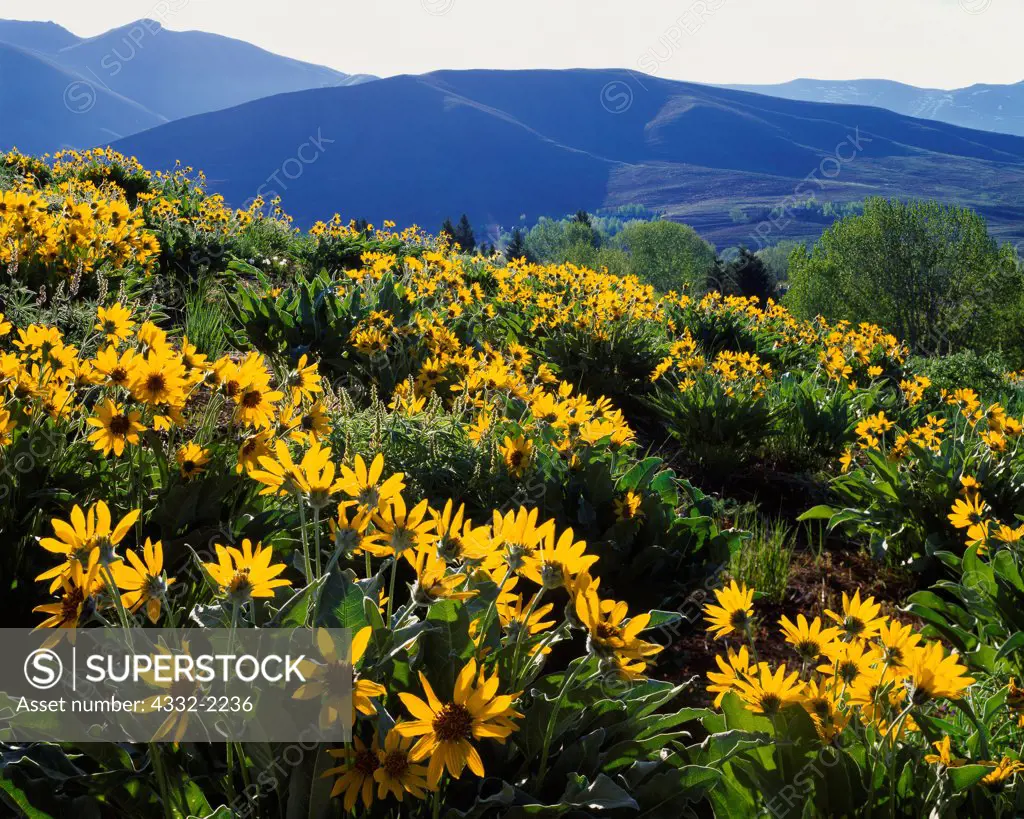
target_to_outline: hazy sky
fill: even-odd
[[[423,72],[441,68],[628,67],[670,78],[719,83],[778,82],[800,77],[839,79],[882,77],[924,86],[951,88],[979,82],[1010,83],[1024,80],[1020,33],[1024,30],[1023,0],[652,0],[296,0],[100,0],[0,0],[0,17],[54,21],[85,37],[147,16],[161,21],[170,29],[201,29],[247,40],[272,51],[349,72],[385,75]]]

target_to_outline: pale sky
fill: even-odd
[[[1020,33],[1024,30],[1023,0],[630,0],[276,0],[100,0],[0,0],[0,18],[54,21],[84,37],[145,17],[161,20],[168,29],[209,31],[249,41],[274,52],[352,73],[389,75],[455,68],[624,67],[668,78],[714,83],[774,83],[801,77],[832,79],[886,78],[926,87],[952,88],[978,83],[1014,83],[1024,80]]]

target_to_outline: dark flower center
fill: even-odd
[[[352,666],[348,664],[338,663],[330,663],[327,667],[325,672],[324,683],[329,696],[339,696],[351,692],[352,678]]]
[[[797,643],[796,650],[802,657],[811,658],[818,656],[821,652],[821,647],[817,642],[808,639]]]
[[[383,763],[383,768],[390,777],[397,779],[401,779],[405,774],[409,767],[408,755],[405,751],[397,750],[386,753]]]
[[[130,432],[131,428],[130,419],[125,415],[119,414],[111,417],[108,427],[111,434],[120,437],[124,437]]]
[[[236,572],[229,582],[228,587],[228,591],[233,594],[245,594],[250,593],[253,587],[249,576],[249,569],[245,568]]]
[[[366,776],[372,776],[375,771],[380,767],[380,762],[376,753],[369,749],[365,749],[356,753],[354,764],[354,768]]]
[[[82,590],[76,587],[64,595],[62,601],[61,618],[62,622],[73,622],[77,620],[81,604],[84,602],[84,594]]]
[[[619,629],[606,623],[599,623],[594,630],[595,636],[602,640],[610,640],[619,636]]]
[[[461,704],[452,703],[444,705],[441,711],[435,715],[432,725],[434,732],[440,741],[452,742],[471,738],[471,733],[473,718],[468,709]]]

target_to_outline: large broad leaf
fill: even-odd
[[[27,795],[9,779],[5,777],[0,777],[0,804],[6,804],[11,811],[13,815],[20,815],[30,819],[55,819],[51,815],[35,808],[31,804]]]
[[[679,611],[672,612],[657,610],[650,611],[650,619],[643,631],[648,631],[673,625],[679,622],[683,619],[682,615]]]
[[[420,648],[416,663],[417,670],[423,670],[441,696],[446,696],[453,688],[456,675],[473,654],[474,645],[469,636],[469,616],[463,603],[456,600],[440,600],[430,606],[426,621],[431,627],[420,636]]]
[[[728,692],[722,700],[722,711],[725,716],[728,729],[750,732],[772,733],[773,729],[772,722],[764,716],[756,715],[747,709],[740,698],[734,692]]]
[[[985,776],[992,772],[992,767],[981,765],[965,765],[965,766],[954,768],[947,768],[946,772],[953,787],[956,792],[960,792],[968,789],[979,783]]]
[[[607,810],[626,809],[637,810],[639,806],[633,798],[621,787],[604,774],[599,774],[591,784],[582,776],[573,777],[558,804],[559,814],[546,814],[538,812],[534,815],[559,815],[574,808],[580,808],[588,810]]]
[[[326,582],[327,578],[321,578],[301,589],[286,601],[268,624],[272,628],[302,628],[308,622],[310,610],[317,592]]]
[[[363,602],[367,596],[366,581],[356,582],[350,572],[341,573],[337,571],[328,577],[319,600],[316,621],[316,625],[329,628],[351,628],[355,633],[368,624]]]
[[[821,520],[830,520],[837,510],[827,505],[818,505],[806,511],[797,518],[798,521]]]
[[[651,777],[638,788],[633,794],[640,806],[642,819],[675,819],[683,814],[683,806],[688,802],[697,802],[703,799],[707,793],[718,785],[723,777],[723,772],[718,769],[696,765],[691,765],[662,772]]]
[[[618,489],[622,492],[626,492],[631,490],[635,490],[642,485],[645,480],[664,462],[659,458],[651,457],[643,460],[637,463],[626,472],[618,481]]]

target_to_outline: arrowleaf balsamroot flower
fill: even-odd
[[[506,436],[500,449],[509,473],[516,478],[521,478],[529,466],[532,458],[534,446],[530,438],[521,435],[513,438]]]
[[[822,627],[821,619],[817,616],[810,624],[804,614],[799,613],[795,625],[788,617],[784,616],[779,620],[785,640],[795,648],[802,661],[809,663],[816,661],[839,636],[839,630],[834,627]]]
[[[925,646],[914,649],[906,660],[906,671],[912,691],[914,702],[918,704],[938,698],[958,699],[975,679],[966,675],[967,668],[959,662],[959,656],[955,654],[946,655],[941,643],[935,642]]]
[[[237,369],[238,388],[233,397],[236,404],[234,415],[234,421],[260,429],[270,429],[277,411],[275,404],[285,396],[282,392],[272,389],[270,385],[270,375],[265,366],[263,356],[256,353],[250,353]]]
[[[329,749],[327,753],[335,759],[345,761],[341,765],[330,768],[323,772],[321,778],[337,777],[331,792],[331,797],[343,796],[343,804],[346,812],[351,812],[360,798],[367,809],[371,807],[374,799],[375,773],[380,767],[380,747],[375,733],[371,745],[367,746],[358,735],[354,737],[352,748]]]
[[[762,664],[747,680],[737,682],[736,690],[743,701],[749,705],[754,712],[771,718],[779,713],[785,706],[799,701],[805,685],[799,679],[799,673],[794,671],[787,676],[785,664],[780,665],[774,674],[766,664]]]
[[[57,583],[61,590],[61,598],[59,602],[34,607],[33,612],[49,614],[48,618],[36,627],[41,628],[71,629],[79,627],[81,618],[86,609],[86,605],[103,586],[98,576],[99,563],[93,562],[86,567],[77,561],[70,564],[68,571],[57,578]]]
[[[278,577],[287,569],[286,564],[271,564],[272,546],[264,547],[258,542],[254,549],[250,539],[244,539],[241,549],[215,544],[218,561],[214,563],[204,563],[203,565],[223,593],[235,604],[242,604],[253,598],[273,597],[275,588],[292,585],[290,580]]]
[[[875,602],[874,597],[870,596],[861,601],[859,588],[851,599],[844,591],[842,595],[842,612],[838,613],[828,609],[824,613],[837,624],[843,639],[868,639],[876,634],[885,620],[879,617],[881,606]]]
[[[628,608],[626,602],[600,599],[594,584],[583,583],[575,597],[575,614],[588,633],[588,648],[600,658],[613,661],[615,666],[620,673],[631,678],[640,678],[647,667],[647,658],[652,657],[661,651],[663,647],[640,639],[640,635],[650,622],[650,614],[644,613],[627,620]]]
[[[114,344],[130,338],[134,323],[131,319],[131,312],[119,303],[116,303],[109,308],[105,308],[101,306],[97,309],[97,323],[93,329],[104,333],[108,343]]]
[[[96,450],[108,456],[112,451],[117,458],[122,455],[127,444],[136,445],[140,442],[139,433],[145,431],[146,427],[140,423],[141,413],[133,410],[127,412],[119,405],[108,399],[97,409],[97,417],[86,418],[86,423],[97,429],[88,435],[88,440],[92,441]]]
[[[379,751],[380,766],[376,769],[373,775],[378,785],[377,799],[383,799],[390,792],[399,802],[403,801],[404,793],[409,793],[417,799],[425,799],[427,787],[427,766],[411,762],[410,753],[413,742],[412,738],[403,737],[397,730],[392,729],[385,737],[384,748]]]
[[[211,458],[208,451],[195,443],[191,442],[180,447],[176,454],[176,460],[178,464],[181,476],[186,479],[191,479],[204,472],[204,468]]]
[[[429,757],[428,780],[430,787],[435,787],[445,769],[458,780],[466,766],[479,777],[485,776],[482,760],[472,741],[487,738],[495,739],[503,743],[516,728],[514,720],[523,716],[511,706],[519,695],[497,695],[500,682],[496,671],[489,679],[482,669],[478,672],[476,660],[470,659],[457,676],[451,701],[443,702],[437,697],[422,671],[419,676],[426,700],[406,692],[398,694],[413,720],[398,722],[394,729],[404,738],[419,737],[410,754],[410,759],[418,762]]]
[[[750,666],[748,650],[746,646],[741,646],[738,652],[729,647],[725,660],[721,655],[714,656],[721,673],[708,672],[707,676],[711,684],[708,687],[708,691],[717,694],[714,704],[715,708],[720,707],[726,693],[736,690],[740,682],[745,682],[754,670]]]
[[[536,550],[526,556],[521,574],[546,589],[554,589],[569,585],[572,579],[582,572],[587,571],[598,560],[597,556],[586,554],[586,541],[574,541],[574,532],[568,527],[556,541],[555,530],[551,527]]]
[[[74,565],[86,566],[86,572],[95,563],[104,561],[112,565],[118,561],[114,556],[114,548],[124,539],[139,516],[141,510],[132,510],[113,528],[109,506],[103,501],[98,501],[85,512],[77,504],[73,508],[68,522],[55,518],[50,521],[56,537],[39,539],[40,545],[47,551],[65,556],[64,563],[39,575],[36,581],[51,580],[50,592],[55,591],[69,574]]]
[[[706,630],[713,633],[715,638],[719,638],[730,635],[735,631],[744,632],[747,628],[753,614],[753,603],[754,589],[748,589],[745,584],[739,584],[733,579],[728,587],[714,591],[718,605],[708,604],[703,611],[709,624]]]
[[[404,556],[411,563],[415,563],[412,551],[428,549],[437,538],[433,533],[437,521],[428,518],[428,501],[424,499],[409,511],[403,498],[400,494],[393,497],[389,506],[374,513],[373,521],[378,530],[375,534],[365,537],[362,543],[362,549],[377,557]]]
[[[121,563],[111,570],[117,586],[123,591],[122,605],[133,614],[144,606],[150,622],[154,624],[159,620],[162,602],[165,598],[167,588],[175,582],[175,578],[167,578],[163,569],[163,550],[161,541],[154,542],[147,538],[144,546],[142,559],[132,550],[127,550],[125,555],[126,563]]]
[[[554,520],[549,520],[538,526],[539,509],[521,507],[516,511],[509,511],[503,517],[497,509],[493,512],[492,535],[492,542],[495,548],[499,550],[505,563],[511,571],[521,572],[525,566],[526,558],[534,552],[554,528]]]
[[[947,517],[953,526],[960,529],[972,527],[982,522],[988,510],[985,501],[975,492],[969,492],[965,498],[960,498],[954,501],[951,512]]]
[[[366,625],[353,636],[351,644],[351,660],[343,660],[328,630],[318,628],[315,636],[317,645],[324,662],[303,661],[299,666],[308,681],[294,692],[293,698],[300,700],[321,698],[321,709],[319,715],[319,724],[323,728],[345,719],[345,702],[350,693],[353,710],[368,716],[377,715],[377,709],[371,698],[385,696],[388,690],[378,683],[353,675],[353,669],[362,660],[372,634],[372,628]]]
[[[368,469],[361,455],[356,455],[353,468],[342,465],[341,469],[340,490],[356,501],[362,511],[372,512],[383,509],[397,497],[405,488],[403,473],[395,473],[381,483],[384,467],[384,456],[378,452]]]

